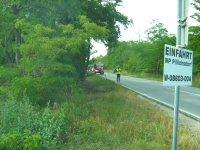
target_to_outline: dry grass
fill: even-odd
[[[173,120],[170,118],[162,111],[155,106],[149,103],[138,98],[137,94],[118,85],[111,81],[106,80],[94,75],[87,78],[85,85],[85,90],[87,94],[87,97],[83,103],[82,111],[82,115],[80,116],[83,121],[81,125],[85,132],[81,136],[85,137],[77,140],[79,144],[78,149],[90,149],[131,150],[170,150],[172,147]],[[178,149],[185,150],[195,150],[200,149],[200,141],[199,137],[195,137],[188,129],[181,126],[179,126],[178,139]],[[71,145],[72,149],[77,147]]]
[[[193,77],[193,86],[195,87],[199,87],[200,89],[200,75],[198,76]]]

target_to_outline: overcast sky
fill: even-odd
[[[126,16],[128,16],[128,18],[133,20],[133,26],[131,26],[126,30],[125,31],[123,27],[121,27],[121,36],[120,40],[125,41],[134,40],[138,40],[140,34],[140,37],[144,39],[145,37],[144,33],[150,26],[150,22],[154,19],[158,19],[159,22],[163,23],[165,28],[167,28],[169,34],[170,33],[176,34],[177,24],[177,0],[123,0],[122,6],[118,8],[118,11],[125,15]],[[106,55],[106,48],[101,44],[96,44],[94,45],[94,49],[98,51],[98,53],[92,55],[92,57],[95,57],[100,55]],[[200,24],[191,18],[189,18],[188,21],[189,22],[189,26],[195,25],[199,25]],[[190,5],[189,4],[189,9],[188,16],[189,16],[195,13],[197,11]],[[190,4],[193,0],[189,0]]]

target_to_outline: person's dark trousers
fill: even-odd
[[[117,82],[120,82],[120,74],[117,74]]]

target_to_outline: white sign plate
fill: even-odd
[[[192,79],[193,61],[193,51],[184,49],[183,48],[179,48],[165,44],[164,51],[164,66],[163,81],[163,85],[166,86],[185,85],[192,85]]]

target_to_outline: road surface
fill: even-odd
[[[119,84],[142,95],[163,104],[168,106],[174,108],[174,104],[175,86],[163,86],[163,83],[161,82],[149,80],[127,76],[125,76],[121,75],[121,80]],[[179,111],[197,119],[200,120],[200,88],[196,88],[184,86],[180,86],[179,101]],[[117,83],[116,80],[116,74],[108,73],[104,73],[104,77]]]

